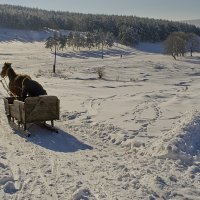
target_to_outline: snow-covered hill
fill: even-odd
[[[62,52],[57,58],[56,75],[51,72],[54,58],[50,51],[44,48],[44,43],[36,41],[32,43],[12,40],[0,42],[0,57],[2,65],[6,61],[12,62],[12,66],[17,73],[27,73],[35,80],[41,83],[50,95],[56,95],[60,100],[60,120],[54,123],[59,128],[59,133],[50,132],[35,125],[30,126],[31,135],[30,139],[11,129],[7,122],[4,110],[3,99],[0,106],[0,199],[5,200],[78,200],[82,199],[95,200],[156,200],[171,199],[176,200],[191,199],[200,200],[200,120],[199,104],[200,94],[200,86],[199,82],[200,66],[199,53],[191,57],[178,58],[176,61],[171,57],[163,55],[151,45],[146,46],[142,44],[136,49],[130,48],[116,44],[114,48],[106,50],[105,60],[93,55],[98,52],[76,52],[69,49]],[[95,70],[100,67],[104,68],[105,76],[100,81]],[[2,99],[8,94],[0,84],[0,98]],[[39,34],[38,38],[44,38]],[[119,56],[123,52],[122,58]]]

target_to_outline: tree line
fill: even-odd
[[[54,60],[53,71],[55,74],[56,59],[57,51],[61,49],[62,50],[68,47],[72,47],[74,51],[75,49],[79,51],[81,47],[90,49],[93,48],[101,49],[102,58],[102,60],[104,56],[103,53],[104,47],[112,47],[114,43],[114,38],[112,33],[106,33],[101,30],[97,31],[91,32],[82,33],[78,32],[70,32],[69,34],[65,35],[55,32],[54,35],[47,38],[45,43],[45,47],[54,50],[55,59]]]
[[[45,44],[47,48],[52,48],[53,47],[55,42],[57,43],[57,49],[59,49],[63,50],[64,48],[71,47],[74,49],[72,50],[80,50],[80,48],[88,48],[90,51],[90,49],[95,47],[95,48],[99,49],[103,46],[110,47],[112,47],[114,42],[114,38],[112,34],[113,33],[106,33],[101,30],[98,30],[100,31],[82,33],[80,32],[69,32],[69,34],[65,35],[55,32],[53,36],[48,37]]]
[[[200,36],[200,29],[195,26],[184,23],[177,22],[165,20],[161,20],[131,16],[107,15],[102,15],[86,14],[67,12],[54,11],[50,11],[34,8],[29,8],[20,6],[16,6],[1,4],[0,7],[0,26],[3,27],[11,28],[39,30],[45,27],[51,28],[57,30],[61,29],[80,32],[94,32],[99,30],[110,33],[114,36],[116,41],[126,45],[132,45],[136,44],[140,42],[156,42],[163,41],[173,32],[183,32],[188,33],[192,32]]]

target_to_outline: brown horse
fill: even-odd
[[[31,79],[30,76],[26,75],[18,74],[17,75],[11,66],[11,63],[9,63],[5,62],[3,68],[2,66],[1,77],[3,78],[7,76],[8,76],[9,80],[9,82],[8,86],[10,91],[10,95],[13,96],[21,96],[22,90],[23,81],[26,79]]]

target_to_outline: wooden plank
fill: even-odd
[[[41,96],[39,97],[27,98],[27,101],[25,101],[25,109],[26,121],[27,123],[41,121],[46,121],[59,119],[59,101],[57,97],[55,96]]]
[[[2,99],[4,100],[4,104],[5,110],[6,115],[10,115],[10,110],[9,103],[7,98]]]
[[[18,120],[19,122],[24,123],[25,123],[25,117],[24,106],[24,102],[16,100],[14,100],[13,104],[10,104],[10,112],[11,116]]]

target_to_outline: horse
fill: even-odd
[[[47,95],[47,93],[45,89],[43,88],[41,84],[40,84],[36,81],[29,79],[25,78],[23,82],[22,83],[22,92],[21,94],[23,102],[26,98],[28,94],[29,97],[33,97],[43,95]]]
[[[29,75],[23,74],[25,75],[15,73],[15,72],[11,66],[11,63],[9,63],[5,62],[3,67],[2,68],[1,74],[0,74],[2,78],[6,77],[7,75],[9,79],[9,82],[8,87],[10,91],[10,95],[13,96],[21,96],[22,92],[23,83],[25,79],[27,79],[31,80],[31,77]]]

